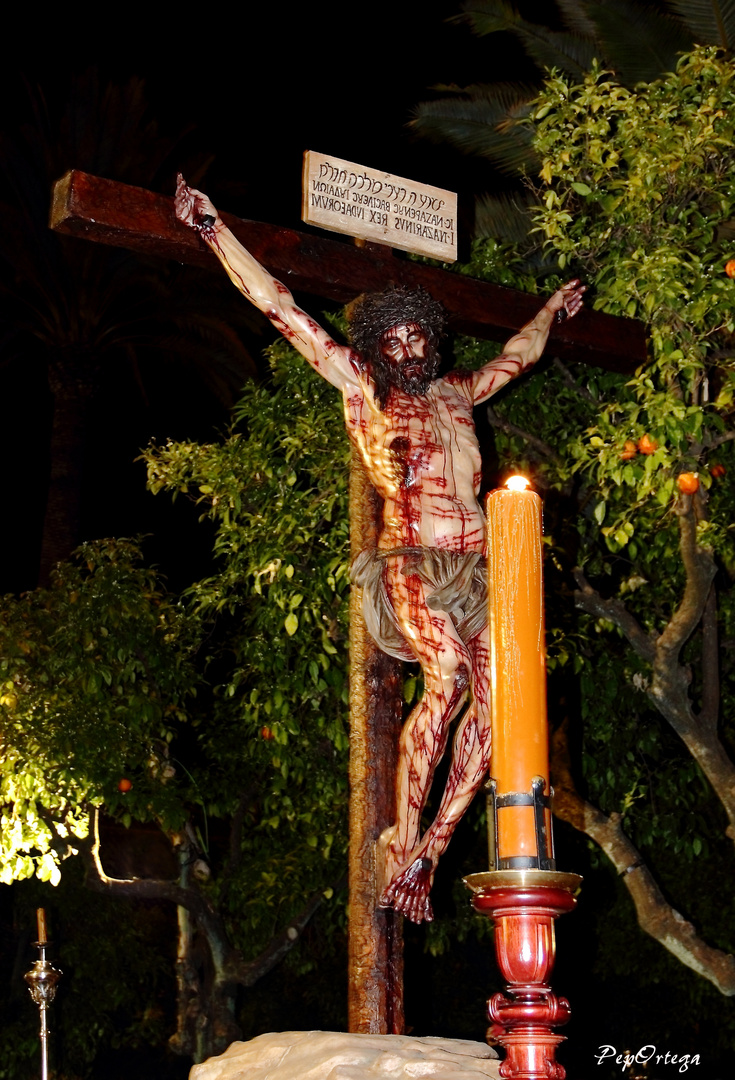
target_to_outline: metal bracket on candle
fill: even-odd
[[[495,870],[526,870],[530,869],[552,871],[556,870],[553,829],[547,829],[545,811],[550,811],[553,792],[551,787],[549,796],[544,794],[546,782],[543,777],[537,776],[532,778],[530,792],[513,792],[497,795],[497,781],[491,778],[485,786],[493,809],[488,814],[490,855],[490,862]],[[498,845],[498,810],[513,806],[533,806],[536,843],[536,855],[500,857]]]

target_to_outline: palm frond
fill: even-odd
[[[678,19],[632,0],[601,0],[601,2],[588,2],[586,6],[588,14],[598,28],[599,36],[604,45],[604,55],[598,57],[613,68],[621,82],[629,86],[657,79],[666,72],[674,70],[679,54],[690,49],[693,44],[691,34]]]
[[[478,197],[475,206],[475,235],[480,238],[488,237],[517,244],[527,243],[531,222],[530,211],[537,203],[535,196],[526,190],[521,192],[494,194],[486,193]]]
[[[426,103],[417,107],[412,125],[422,136],[438,143],[448,143],[462,152],[487,158],[506,174],[516,175],[520,172],[536,171],[538,158],[531,148],[531,133],[524,128],[508,123],[508,111],[498,113],[485,99],[459,98]],[[528,108],[528,102],[519,102],[516,107],[521,114]]]
[[[538,94],[538,87],[527,83],[496,83],[494,84],[474,84],[460,89],[456,87],[450,89],[450,96],[433,101],[420,103],[413,109],[413,119],[409,125],[423,135],[423,123],[435,116],[445,115],[449,110],[456,110],[456,115],[463,115],[465,107],[473,118],[478,118],[481,112],[483,122],[490,126],[506,122],[509,116],[518,116]]]
[[[735,0],[668,0],[669,6],[688,28],[697,44],[711,44],[730,51],[735,47]]]
[[[518,28],[517,35],[527,53],[542,70],[555,68],[580,79],[588,71],[593,60],[599,51],[594,42],[566,32],[550,31],[547,27],[531,23],[527,23]]]
[[[552,31],[546,26],[527,21],[507,0],[472,0],[464,5],[464,20],[470,23],[475,33],[480,36],[502,31],[512,33],[520,42],[526,52],[542,70],[556,68],[574,76],[582,76],[588,69],[598,51],[593,40],[583,37],[576,33]]]
[[[462,5],[462,14],[455,17],[457,21],[468,22],[477,36],[484,36],[497,32],[509,31],[514,32],[519,23],[523,21],[519,11],[513,5],[505,0],[466,0]]]
[[[556,0],[557,6],[562,14],[564,24],[569,31],[593,41],[597,41],[597,28],[587,13],[585,0]]]

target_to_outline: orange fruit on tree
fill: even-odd
[[[639,452],[645,455],[653,454],[658,448],[658,444],[656,440],[652,438],[647,432],[638,440],[637,447]]]
[[[699,480],[696,473],[687,472],[679,474],[677,478],[677,485],[682,493],[692,495],[699,489]]]
[[[621,456],[622,459],[627,461],[632,459],[638,454],[638,449],[635,442],[631,440],[626,440]]]
[[[726,264],[725,268],[725,272],[729,278],[735,278],[735,259],[730,259]]]
[[[126,793],[130,791],[133,786],[131,780],[125,777],[121,777],[118,782],[118,790],[122,793]]]
[[[721,478],[726,475],[726,469],[724,465],[718,463],[711,466],[709,471],[712,477],[717,479]]]

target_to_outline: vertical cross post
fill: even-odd
[[[379,650],[366,630],[361,609],[362,590],[353,585],[350,603],[350,760],[349,871],[348,1022],[351,1033],[402,1034],[404,1026],[402,918],[390,910],[376,909],[375,840],[395,819],[395,781],[402,716],[402,664]],[[362,463],[353,450],[350,479],[351,558],[376,543],[380,519],[381,502],[371,485]]]

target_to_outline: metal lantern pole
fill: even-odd
[[[51,946],[47,938],[44,908],[39,908],[37,911],[38,941],[33,944],[39,950],[39,958],[35,961],[32,969],[24,975],[32,998],[38,1007],[40,1015],[41,1071],[41,1080],[49,1080],[49,1062],[48,1047],[50,1032],[48,1024],[47,1011],[55,997],[57,985],[63,973],[46,959],[46,950]]]

